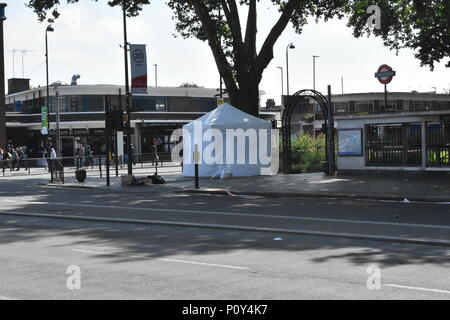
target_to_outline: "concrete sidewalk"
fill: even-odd
[[[282,174],[270,176],[244,177],[220,180],[221,179],[200,178],[200,189],[194,189],[194,178],[181,176],[181,172],[168,169],[160,170],[159,174],[166,180],[167,184],[163,185],[154,185],[139,187],[128,187],[120,185],[120,178],[112,177],[110,190],[137,192],[179,192],[239,195],[253,195],[269,197],[303,197],[326,198],[362,199],[404,201],[439,202],[450,202],[450,182],[448,178],[431,177],[411,178],[404,178],[396,176],[376,177],[354,176],[335,176],[329,177],[322,173],[287,175]],[[107,188],[105,178],[89,176],[85,183],[79,183],[72,177],[67,177],[65,187]],[[144,177],[153,173],[135,170],[136,177]]]
[[[448,178],[439,178],[433,177],[409,179],[392,176],[383,177],[345,176],[327,176],[322,173],[307,174],[267,176],[237,178],[224,180],[200,179],[200,190],[190,190],[190,192],[229,192],[236,194],[258,195],[272,197],[322,197],[384,200],[405,201],[450,202],[450,182]]]

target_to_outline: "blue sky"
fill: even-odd
[[[389,87],[389,91],[433,91],[435,86],[438,92],[450,89],[450,70],[445,68],[443,63],[437,65],[433,73],[426,67],[420,67],[420,62],[414,58],[413,51],[403,49],[398,56],[383,45],[381,40],[373,37],[356,39],[352,36],[351,30],[345,26],[345,21],[334,20],[317,24],[313,21],[305,27],[303,33],[298,35],[289,26],[277,43],[274,49],[275,58],[265,71],[260,88],[268,93],[262,99],[275,98],[278,102],[281,91],[281,76],[278,66],[285,68],[285,48],[292,41],[297,48],[289,51],[290,92],[312,87],[312,55],[319,55],[316,67],[316,88],[324,92],[328,83],[336,94],[341,92],[341,77],[344,77],[344,92],[372,92],[383,91],[383,87],[373,76],[380,64],[390,64],[398,73]],[[55,32],[49,35],[50,81],[70,82],[71,76],[76,73],[81,75],[80,84],[123,84],[123,51],[119,46],[123,41],[121,9],[108,7],[105,1],[80,0],[78,5],[61,5],[61,16],[54,24]],[[193,82],[206,87],[218,87],[218,73],[208,45],[195,39],[174,38],[175,29],[170,10],[162,1],[154,1],[150,6],[146,6],[139,17],[128,19],[128,42],[146,44],[148,56],[149,85],[154,85],[153,64],[158,64],[158,86],[177,86],[186,81]],[[13,77],[13,49],[25,49],[30,50],[24,57],[25,77],[31,78],[32,86],[45,85],[45,23],[39,23],[31,9],[25,7],[25,0],[7,0],[5,28],[5,66],[6,78]],[[263,41],[279,14],[267,1],[263,0],[259,14],[259,42]],[[22,77],[22,54],[15,53],[15,77]]]

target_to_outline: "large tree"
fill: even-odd
[[[303,27],[310,17],[327,20],[335,17],[339,18],[348,17],[348,25],[353,28],[356,37],[371,33],[381,37],[386,45],[395,50],[402,48],[411,48],[417,51],[417,57],[422,63],[433,69],[435,63],[450,56],[450,29],[449,25],[450,7],[450,0],[295,0],[266,0],[278,7],[279,14],[274,20],[273,26],[259,49],[257,44],[258,9],[261,5],[258,0],[171,0],[166,3],[172,9],[177,32],[185,38],[193,37],[208,42],[214,57],[219,72],[223,79],[233,105],[253,115],[258,115],[259,95],[259,85],[264,71],[273,58],[273,47],[290,22],[297,33],[301,33]],[[35,10],[40,20],[44,20],[50,11],[55,18],[59,15],[56,9],[61,0],[28,0],[28,5]],[[119,6],[125,3],[129,17],[137,15],[145,4],[149,4],[150,0],[108,0],[110,6]],[[371,14],[366,11],[371,4],[377,4],[381,9],[381,28],[372,30],[368,28],[367,21]],[[244,5],[247,13],[245,31],[241,23]],[[80,0],[65,0],[71,4]],[[450,67],[449,61],[446,67]]]

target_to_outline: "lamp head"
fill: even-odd
[[[295,49],[295,45],[291,43],[289,46],[289,49]]]
[[[5,11],[5,7],[8,5],[5,3],[0,3],[0,20],[2,21],[6,20]]]
[[[50,25],[48,25],[46,31],[47,32],[54,32],[54,30],[52,26]]]

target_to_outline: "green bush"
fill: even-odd
[[[292,151],[292,170],[295,172],[322,172],[322,164],[326,158],[326,150],[325,137],[322,133],[315,138],[308,135],[302,135],[291,139]]]

